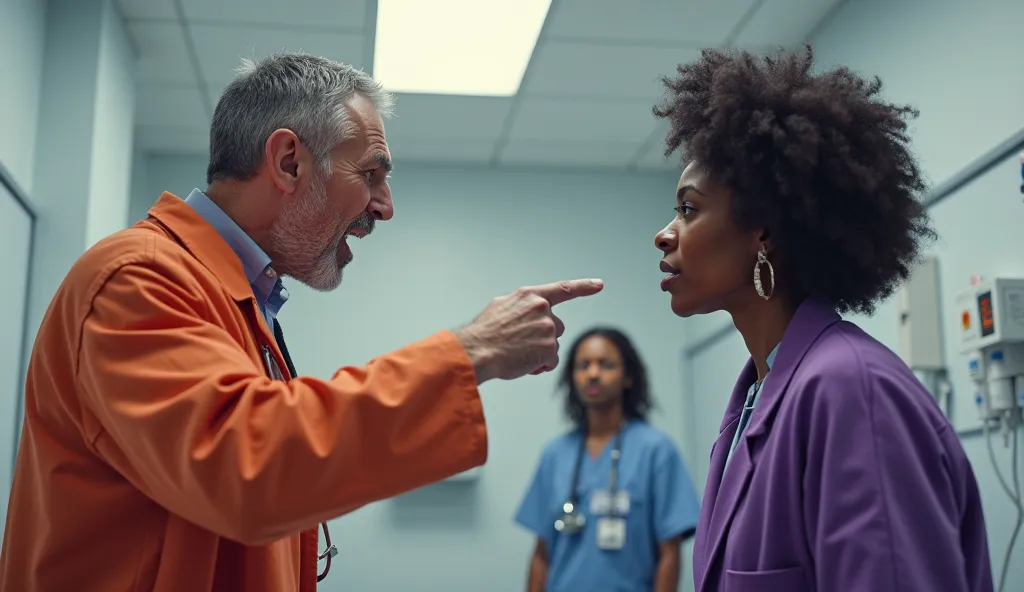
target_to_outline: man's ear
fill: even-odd
[[[281,192],[289,195],[295,193],[299,186],[302,145],[297,135],[289,129],[277,129],[268,138],[265,145],[265,159],[269,173],[275,185]]]

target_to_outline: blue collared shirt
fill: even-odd
[[[756,382],[750,386],[744,404],[726,462],[728,463],[748,423],[760,394],[765,380],[773,365],[779,347],[778,343],[769,354],[766,359],[767,372],[765,376],[759,384]]]
[[[271,265],[271,259],[232,219],[203,192],[195,188],[185,201],[208,223],[222,236],[240,260],[257,302],[269,328],[273,331],[274,321],[289,296],[278,274]]]

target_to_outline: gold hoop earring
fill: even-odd
[[[754,281],[754,286],[757,293],[761,298],[767,301],[771,298],[774,292],[775,285],[774,270],[770,262],[766,256],[766,250],[763,246],[758,253],[753,275]],[[768,271],[770,283],[770,288],[767,294],[764,289],[761,277],[761,266],[766,264]]]

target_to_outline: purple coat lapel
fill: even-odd
[[[722,424],[720,434],[712,449],[709,472],[694,546],[694,567],[695,589],[699,592],[704,592],[706,584],[716,581],[718,576],[709,578],[710,573],[717,570],[715,563],[721,555],[732,518],[744,496],[756,463],[756,450],[751,443],[768,431],[770,423],[792,377],[808,350],[826,328],[842,320],[833,308],[820,302],[807,300],[798,308],[785,333],[776,356],[775,363],[765,381],[755,409],[727,467],[726,462],[738,419],[749,388],[756,378],[756,370],[752,358],[748,360],[733,389]]]

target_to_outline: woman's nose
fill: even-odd
[[[676,237],[674,232],[668,227],[667,227],[656,234],[655,241],[656,247],[663,252],[667,253],[675,249],[676,243]]]

